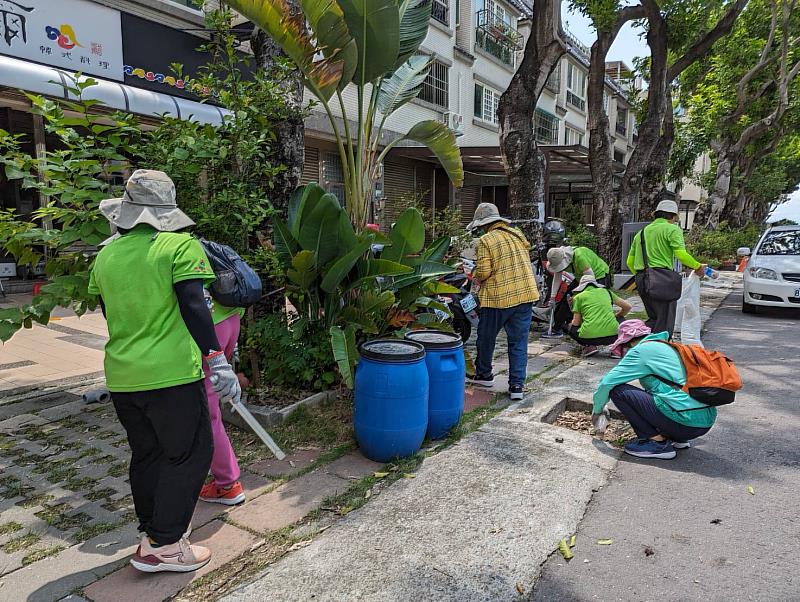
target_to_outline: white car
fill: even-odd
[[[743,275],[744,293],[742,309],[743,313],[756,313],[758,306],[773,307],[789,307],[800,308],[800,226],[778,226],[770,228],[764,233],[753,251],[748,248],[739,248],[739,255],[750,257]]]

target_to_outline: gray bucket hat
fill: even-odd
[[[547,254],[548,266],[548,271],[555,273],[563,271],[572,262],[574,251],[573,247],[569,246],[565,246],[561,247],[555,247],[549,250]]]
[[[501,217],[498,208],[493,203],[480,203],[475,211],[473,221],[468,224],[466,229],[470,231],[483,226],[500,221],[506,223],[511,223],[511,220]]]
[[[599,284],[596,279],[594,275],[588,274],[584,274],[581,278],[578,286],[574,289],[574,293],[580,292],[586,289],[589,285],[593,285],[599,288],[606,288]]]
[[[173,182],[163,171],[135,170],[126,183],[124,195],[120,198],[108,199],[101,201],[99,209],[112,225],[128,230],[139,224],[149,224],[158,231],[171,232],[177,231],[195,224],[186,214],[177,207],[175,187]]]

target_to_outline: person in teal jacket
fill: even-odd
[[[592,420],[598,431],[602,431],[607,420],[606,406],[610,400],[627,419],[636,433],[638,439],[625,445],[625,452],[634,456],[646,458],[672,459],[677,455],[675,450],[691,447],[691,441],[707,433],[714,424],[717,414],[716,408],[700,403],[684,392],[658,378],[682,385],[686,383],[686,372],[677,352],[667,344],[668,332],[652,333],[642,320],[627,320],[620,325],[618,339],[612,346],[612,350],[619,348],[623,355],[621,361],[603,378],[594,394]],[[645,390],[627,384],[638,379]]]

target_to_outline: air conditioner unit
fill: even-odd
[[[458,113],[450,112],[445,112],[443,115],[443,122],[457,135],[463,135],[463,126],[464,122],[463,115]]]

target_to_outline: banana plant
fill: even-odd
[[[359,338],[388,334],[417,320],[416,311],[422,307],[447,310],[428,295],[436,292],[439,277],[454,270],[442,261],[450,243],[449,237],[438,240],[425,249],[424,223],[418,210],[410,208],[401,215],[387,236],[367,229],[357,232],[335,195],[325,192],[316,182],[297,189],[290,200],[287,220],[275,219],[274,224],[274,245],[289,284],[289,296],[301,321],[318,323],[330,333],[333,356],[347,385],[352,386],[353,368],[357,359],[356,342]],[[372,245],[383,244],[382,256],[375,257]],[[436,315],[428,312],[422,321]]]
[[[381,148],[387,118],[418,95],[430,68],[430,60],[416,54],[427,33],[431,14],[431,2],[427,0],[296,0],[303,14],[292,11],[286,0],[228,0],[228,4],[270,35],[301,71],[306,88],[316,97],[330,121],[345,174],[345,193],[348,216],[357,229],[362,229],[369,218],[369,205],[381,163],[392,148],[405,141],[412,141],[428,147],[438,159],[455,187],[462,187],[464,176],[462,160],[453,132],[443,123],[432,120],[421,121]],[[341,91],[350,83],[356,87],[357,108],[355,115],[348,113]],[[341,122],[335,113],[337,105]]]

